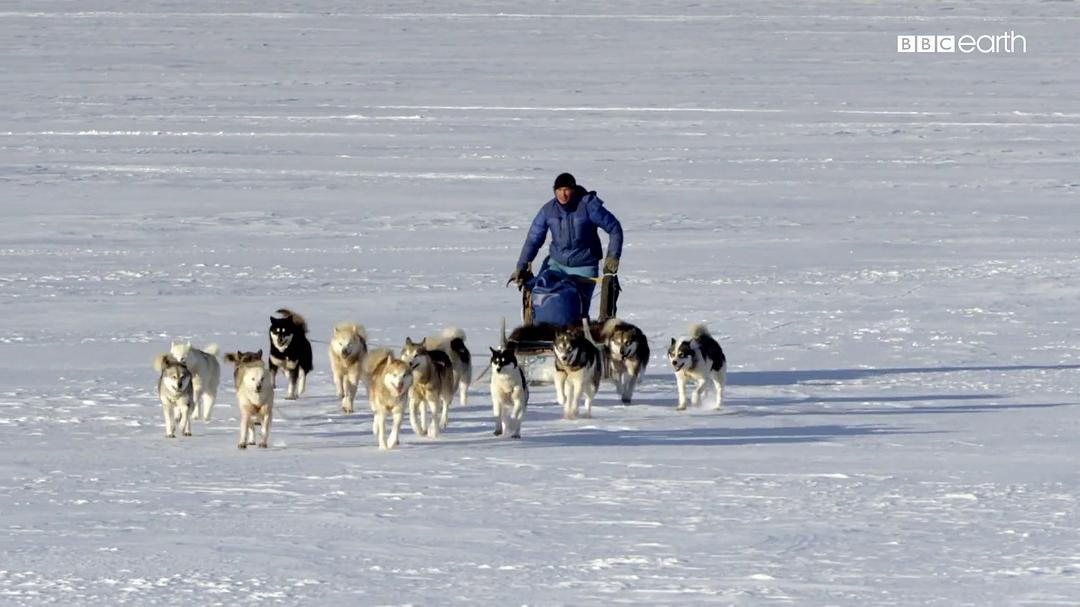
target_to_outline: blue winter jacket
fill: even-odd
[[[594,191],[587,191],[579,185],[573,199],[565,205],[561,205],[554,197],[541,208],[532,223],[518,261],[518,267],[524,266],[534,260],[550,231],[552,238],[548,255],[555,261],[566,266],[595,266],[604,257],[597,229],[602,229],[609,234],[608,257],[620,259],[623,236],[621,225],[614,215],[604,208],[603,202]]]

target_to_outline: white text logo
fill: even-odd
[[[960,35],[897,35],[897,53],[979,53],[986,54],[1003,53],[1007,54],[1016,53],[1026,53],[1026,38],[1011,31],[997,35],[972,35],[968,34]]]

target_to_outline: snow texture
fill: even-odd
[[[42,2],[0,4],[0,201],[0,605],[519,604],[1065,605],[1080,602],[1077,437],[1080,427],[1080,248],[1080,16],[1075,2],[535,2]],[[361,321],[375,346],[397,347],[453,324],[464,329],[481,365],[503,317],[517,321],[519,294],[504,286],[532,218],[562,170],[598,192],[626,229],[621,314],[649,334],[654,357],[633,406],[621,406],[611,384],[602,386],[592,420],[563,421],[550,386],[534,388],[520,441],[494,437],[486,378],[473,386],[468,407],[454,406],[446,434],[434,441],[405,432],[396,451],[377,450],[363,390],[351,417],[339,412],[324,346],[337,322]],[[151,359],[177,340],[220,344],[223,351],[267,349],[268,316],[282,306],[308,317],[317,365],[301,401],[277,400],[270,449],[236,450],[238,419],[228,364],[212,422],[194,422],[194,436],[165,440]],[[726,350],[731,366],[724,410],[675,411],[675,383],[663,357],[668,341],[704,321]],[[1025,36],[1026,54],[898,54],[897,34],[1007,33]]]

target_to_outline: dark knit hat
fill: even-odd
[[[572,189],[576,187],[576,181],[573,175],[569,173],[563,173],[558,175],[554,182],[553,189],[555,190],[566,187]]]

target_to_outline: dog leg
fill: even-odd
[[[306,377],[307,373],[302,369],[298,369],[298,386],[297,391],[295,395],[297,399],[305,392],[306,388]]]
[[[181,408],[180,413],[181,417],[180,422],[181,431],[184,436],[192,436],[191,427],[191,419],[196,412],[196,409],[190,401],[188,404]]]
[[[459,388],[459,401],[463,407],[467,405],[467,394],[469,383],[465,379],[461,379],[458,384]]]
[[[565,387],[566,393],[565,395],[567,403],[568,419],[572,420],[577,419],[579,408],[580,387],[574,381],[569,381]]]
[[[567,377],[565,372],[556,370],[554,381],[557,404],[562,405],[566,409],[565,386]]]
[[[511,416],[512,422],[511,438],[516,439],[521,439],[521,430],[524,412],[526,407],[525,397],[523,392],[519,390],[515,390],[512,397],[514,406]]]
[[[386,414],[382,407],[379,407],[379,410],[375,412],[374,426],[373,430],[377,439],[378,445],[380,450],[384,450],[388,449],[385,433]]]
[[[499,436],[503,434],[504,429],[504,425],[502,411],[502,405],[501,398],[493,389],[492,400],[493,414],[495,421],[494,436]]]
[[[165,438],[175,438],[174,418],[169,404],[164,403],[162,404],[165,423]]]
[[[686,409],[686,377],[681,373],[676,372],[676,377],[678,396],[678,403],[677,410],[681,411]]]
[[[723,405],[723,392],[726,379],[726,369],[721,369],[718,375],[714,376],[713,380],[716,390],[715,409],[720,410]]]
[[[202,395],[203,407],[202,417],[203,421],[210,421],[212,409],[216,403],[216,394],[209,392],[207,392]]]
[[[586,386],[582,389],[584,400],[584,405],[585,409],[583,417],[588,418],[592,418],[591,409],[595,394],[595,390],[592,389],[591,386]]]
[[[430,438],[436,438],[440,435],[441,427],[441,421],[438,408],[440,402],[439,398],[437,396],[426,399],[426,405],[431,414],[430,423],[427,424],[427,436]]]
[[[399,435],[403,420],[403,416],[404,412],[402,407],[395,407],[393,411],[392,422],[392,427],[388,443],[388,448],[393,448],[397,446],[399,442]]]
[[[444,429],[448,426],[448,416],[451,402],[454,394],[450,392],[443,396],[438,397],[441,401],[441,428]]]
[[[251,424],[250,414],[245,406],[241,403],[240,408],[241,413],[240,426],[240,432],[239,441],[237,447],[240,449],[247,449],[248,437]]]
[[[707,385],[708,377],[702,377],[696,381],[697,383],[691,398],[693,406],[697,407],[701,405],[702,398],[704,395]]]
[[[344,372],[338,369],[336,365],[332,361],[331,369],[337,398],[342,399],[345,395],[345,389],[343,384],[344,376]]]
[[[288,378],[288,382],[285,399],[289,400],[297,400],[299,395],[298,392],[298,381],[300,373],[299,368],[291,370],[287,370],[286,374]]]
[[[272,411],[267,411],[262,417],[261,440],[258,445],[261,448],[268,448],[268,441],[272,419]]]
[[[424,426],[422,411],[418,411],[421,403],[416,399],[409,395],[408,402],[410,425],[414,434],[421,436],[426,435],[426,429]]]

